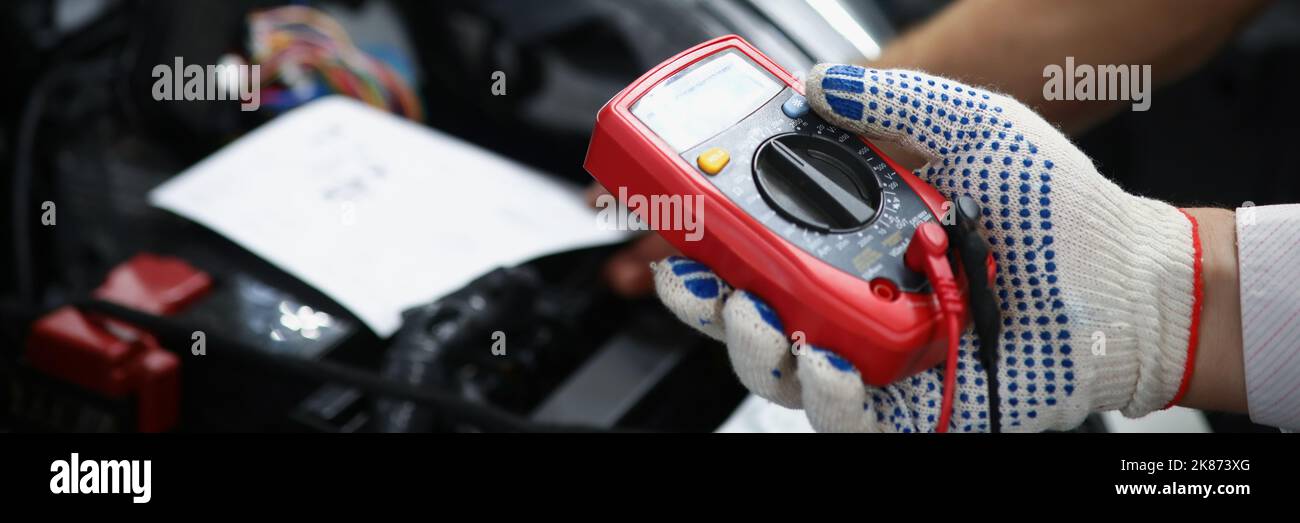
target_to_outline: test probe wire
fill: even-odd
[[[972,200],[963,196],[952,210],[956,218],[955,225],[944,228],[933,222],[922,223],[915,232],[905,254],[905,262],[910,269],[926,274],[936,297],[947,335],[948,347],[944,366],[942,401],[936,432],[947,432],[951,422],[958,360],[960,355],[960,340],[963,330],[960,318],[965,311],[969,311],[979,343],[977,354],[986,376],[990,432],[998,434],[1001,430],[997,349],[1001,321],[997,304],[989,284],[990,246],[976,231],[974,226],[979,214],[979,206]],[[964,303],[955,276],[954,266],[960,267],[966,278],[968,303]]]

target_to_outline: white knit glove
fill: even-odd
[[[818,65],[807,77],[807,97],[817,112],[839,127],[879,140],[897,142],[926,156],[930,162],[916,173],[950,199],[966,194],[982,204],[982,233],[991,245],[999,268],[995,283],[1003,320],[999,372],[1002,430],[1033,431],[1074,428],[1091,412],[1117,409],[1134,418],[1167,406],[1182,389],[1196,298],[1194,225],[1189,216],[1167,204],[1129,194],[1099,174],[1090,160],[1047,122],[1014,99],[918,72],[877,70],[841,65]],[[733,290],[702,265],[679,256],[654,264],[657,291],[663,302],[682,320],[727,344],[733,366],[743,384],[757,394],[787,407],[804,408],[815,429],[837,431],[933,431],[939,417],[943,368],[932,369],[883,388],[864,386],[852,365],[826,350],[792,350],[776,311],[743,290]],[[963,338],[950,431],[988,431],[987,383],[971,344],[977,343],[969,329]]]

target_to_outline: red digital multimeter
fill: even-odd
[[[691,240],[683,229],[656,231],[686,255],[708,265],[733,286],[753,293],[775,307],[788,336],[799,330],[810,345],[832,350],[856,366],[865,382],[879,386],[937,365],[956,344],[951,325],[964,326],[969,319],[965,309],[941,308],[926,274],[904,260],[917,229],[936,231],[945,200],[937,191],[888,158],[870,142],[830,125],[808,110],[801,82],[736,35],[705,42],[668,60],[616,95],[599,113],[584,167],[612,193],[651,196],[695,195],[703,198],[703,234]],[[947,286],[949,298],[965,295],[965,284]]]

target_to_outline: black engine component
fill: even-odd
[[[416,386],[454,390],[471,400],[496,402],[512,398],[502,398],[503,382],[518,380],[517,374],[536,373],[537,353],[526,349],[549,334],[540,324],[533,307],[541,282],[534,270],[527,266],[509,269],[498,269],[479,278],[464,288],[440,300],[404,311],[403,325],[395,335],[382,363],[381,372],[386,378]],[[381,432],[426,432],[442,424],[437,413],[411,402],[381,399],[377,403],[374,430]],[[528,395],[527,390],[515,390],[508,393],[516,400]],[[512,352],[510,344],[519,344]]]

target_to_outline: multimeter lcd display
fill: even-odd
[[[745,118],[785,88],[782,83],[738,53],[724,52],[693,65],[671,77],[643,96],[631,109],[632,113],[676,151],[680,153],[715,135]]]

